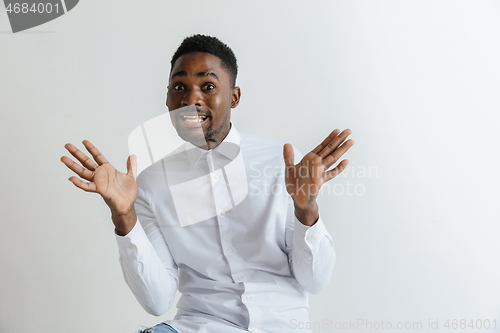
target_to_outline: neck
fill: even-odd
[[[206,150],[210,150],[216,148],[227,136],[232,126],[231,122],[229,128],[227,131],[222,138],[223,139],[218,140],[214,139],[210,139],[199,143],[192,143],[194,144],[200,148]]]

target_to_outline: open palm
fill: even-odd
[[[345,130],[339,134],[340,130],[336,129],[319,145],[313,150],[304,156],[298,164],[294,165],[294,156],[293,147],[289,144],[284,145],[283,154],[286,168],[285,175],[285,182],[287,191],[294,201],[296,207],[302,209],[306,209],[314,204],[319,193],[321,186],[326,182],[332,179],[345,169],[349,160],[342,160],[333,170],[328,170],[355,142],[351,139],[341,144],[351,133],[350,129]]]
[[[113,213],[121,215],[127,213],[133,206],[138,194],[138,188],[136,180],[137,176],[137,160],[135,155],[130,155],[127,160],[127,174],[122,173],[115,169],[100,152],[96,147],[91,144],[87,139],[82,142],[86,148],[92,155],[95,162],[69,142],[65,147],[81,164],[76,163],[70,158],[66,156],[61,157],[61,161],[69,168],[83,179],[73,176],[69,179],[74,185],[83,190],[89,192],[95,192],[100,194]],[[89,181],[87,182],[83,181],[82,179]]]

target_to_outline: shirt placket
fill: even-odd
[[[256,327],[261,318],[260,308],[252,305],[252,284],[248,281],[246,281],[245,270],[244,254],[238,253],[233,244],[233,227],[232,223],[236,223],[235,219],[237,216],[235,209],[231,210],[234,200],[228,190],[229,184],[226,183],[226,179],[223,168],[215,169],[214,159],[221,158],[210,152],[207,155],[207,161],[210,171],[215,207],[217,213],[216,217],[220,236],[222,250],[229,265],[229,269],[234,283],[240,283],[244,285],[245,292],[241,296],[241,300],[248,310],[249,316],[249,326],[248,330],[253,333],[263,332]]]

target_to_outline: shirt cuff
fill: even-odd
[[[327,230],[320,216],[315,224],[311,226],[307,226],[298,220],[296,216],[294,216],[295,221],[294,224],[294,233],[297,233],[305,242],[309,248],[321,240],[324,236],[329,235]]]
[[[324,224],[320,216],[317,222],[310,227],[303,224],[295,217],[294,232],[294,260],[301,262],[301,267],[297,266],[297,269],[302,269],[308,273],[303,278],[302,286],[309,285],[308,291],[313,294],[318,292],[321,288],[321,283],[331,276],[331,272],[334,264],[334,246],[333,241]],[[294,263],[295,266],[300,264]]]
[[[115,230],[115,235],[118,245],[119,253],[124,256],[137,256],[137,248],[142,249],[148,248],[149,239],[148,238],[138,219],[137,220],[132,230],[124,236],[117,235]]]

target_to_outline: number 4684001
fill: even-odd
[[[37,3],[39,4],[33,3],[30,7],[28,3],[9,3],[5,10],[9,13],[51,13],[55,10],[56,13],[59,13],[59,2],[54,5],[51,3]]]
[[[445,322],[444,326],[448,329],[464,329],[468,328],[473,329],[487,329],[491,328],[496,329],[496,319],[491,321],[488,319],[483,320],[481,319],[475,319],[477,320],[471,319],[472,320],[468,321],[465,319],[457,320],[459,319],[455,319],[451,320],[449,319]]]

